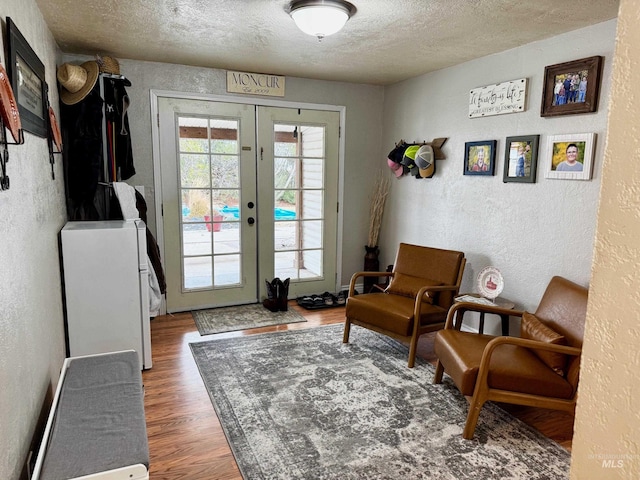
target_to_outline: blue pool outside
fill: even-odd
[[[274,210],[274,220],[296,220],[296,215],[295,211],[276,207]],[[239,207],[231,207],[225,206],[220,210],[223,215],[229,215],[236,219],[240,218],[239,217]]]

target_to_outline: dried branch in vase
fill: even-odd
[[[390,186],[389,178],[381,172],[378,172],[375,182],[370,209],[370,222],[367,247],[374,247],[378,245],[378,241],[386,199],[388,195]]]

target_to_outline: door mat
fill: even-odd
[[[251,304],[238,306],[192,311],[191,313],[198,329],[201,335],[206,335],[257,328],[261,327],[293,323],[306,322],[306,319],[294,310],[271,312],[265,308],[260,304]]]

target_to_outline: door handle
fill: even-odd
[[[255,223],[255,219],[253,217],[249,217],[247,220],[247,221],[249,225],[253,225]]]

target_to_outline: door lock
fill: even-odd
[[[255,223],[255,219],[253,217],[249,217],[247,220],[247,221],[249,225],[253,225]]]

